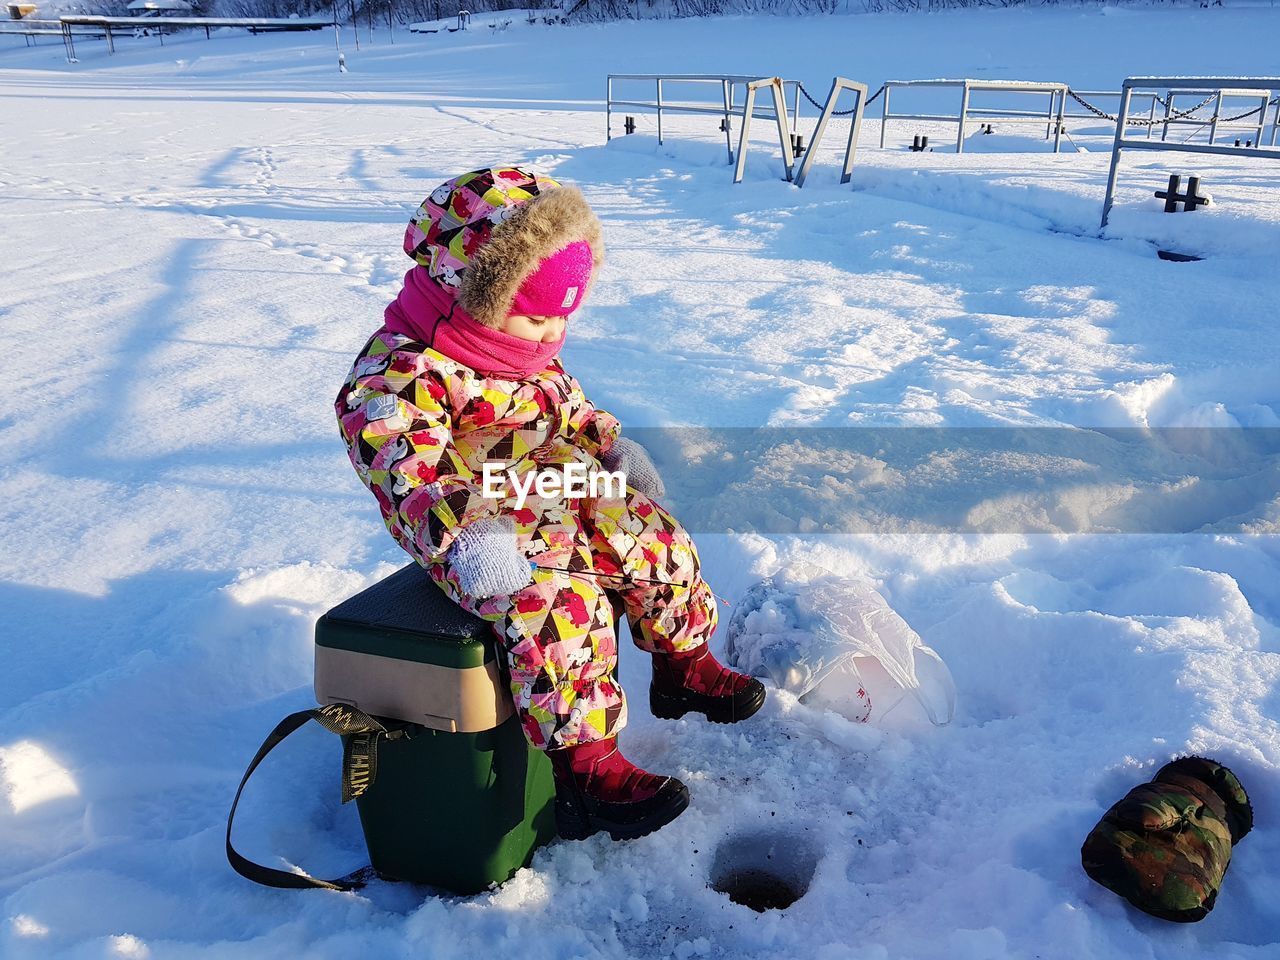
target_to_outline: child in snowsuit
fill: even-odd
[[[455,602],[492,623],[509,670],[511,693],[529,743],[548,752],[555,773],[557,826],[563,836],[576,839],[605,829],[616,839],[643,835],[674,819],[688,804],[688,791],[680,781],[639,770],[619,753],[615,737],[626,722],[626,700],[616,678],[617,649],[610,592],[622,600],[635,644],[654,655],[650,703],[657,716],[675,718],[694,710],[717,722],[735,722],[756,713],[765,699],[761,683],[718,664],[706,643],[718,620],[714,598],[702,577],[690,535],[657,501],[664,493],[660,477],[641,445],[620,435],[619,421],[591,404],[558,358],[568,317],[580,306],[603,259],[600,224],[579,190],[518,167],[497,167],[464,174],[435,189],[410,221],[403,248],[416,262],[384,321],[357,358],[335,406],[351,461],[378,501],[387,529]],[[517,488],[533,472],[564,469],[568,463],[626,473],[626,495],[535,496],[519,506]]]

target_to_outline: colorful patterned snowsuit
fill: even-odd
[[[558,360],[523,382],[485,378],[414,339],[383,330],[369,340],[334,403],[351,461],[377,499],[389,532],[462,607],[492,622],[509,665],[511,691],[529,741],[543,750],[611,737],[626,723],[626,701],[615,677],[617,651],[611,603],[605,590],[621,596],[636,645],[654,653],[694,650],[710,636],[718,620],[714,598],[701,576],[695,547],[685,530],[656,502],[629,487],[624,498],[531,498],[518,511],[513,490],[506,499],[485,498],[480,485],[484,462],[501,462],[520,473],[577,461],[593,469],[620,433],[617,419],[593,406]],[[500,514],[514,518],[519,548],[536,565],[532,583],[514,595],[479,599],[462,594],[447,554],[457,532],[477,519]]]

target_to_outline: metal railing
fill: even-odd
[[[750,123],[755,113],[755,101],[758,90],[766,89],[770,92],[774,107],[770,115],[776,121],[787,181],[793,181],[794,151],[786,110],[784,81],[777,77],[759,79],[748,82],[746,86],[746,98],[743,106],[738,155],[733,180],[734,184],[742,182],[745,169],[746,152],[748,145]]]
[[[850,182],[859,133],[867,100],[868,87],[864,84],[838,76],[833,79],[832,86],[807,150],[796,180],[797,187],[803,187],[830,119],[836,114],[835,108],[840,93],[845,89],[855,94],[855,106],[846,113],[852,117],[841,177],[841,184]]]
[[[699,75],[609,74],[607,78],[606,116],[606,137],[612,140],[612,112],[619,107],[656,111],[658,118],[657,132],[659,144],[663,142],[662,113],[678,113],[719,116],[729,162],[734,165],[733,183],[742,182],[752,118],[763,119],[777,125],[786,179],[792,182],[798,147],[792,135],[799,120],[800,99],[803,94],[822,110],[798,175],[793,178],[798,186],[803,186],[829,122],[834,115],[852,117],[841,179],[841,183],[849,183],[864,109],[868,101],[866,85],[841,77],[835,77],[825,104],[817,104],[798,81],[790,81],[777,77],[755,78],[744,75]],[[672,83],[720,87],[718,99],[672,101],[666,96]],[[618,99],[614,95],[614,81],[653,81],[655,100]],[[834,107],[842,91],[854,92],[854,107],[837,114]],[[732,121],[735,116],[741,120],[737,152],[733,147]],[[793,95],[790,115],[786,101],[788,92]],[[737,91],[743,89],[744,99],[738,104]],[[767,92],[767,99],[760,103],[756,96]]]
[[[1025,123],[1046,124],[1045,140],[1053,136],[1055,153],[1060,150],[1063,115],[1068,88],[1066,83],[954,79],[932,79],[928,80],[887,80],[883,87],[880,139],[880,148],[884,147],[888,120],[919,120],[957,123],[956,153],[962,153],[967,127],[971,123],[987,123],[997,120],[1003,123]],[[891,90],[902,88],[925,88],[954,88],[961,95],[957,114],[926,114],[892,113],[890,109]],[[973,106],[972,95],[978,92],[999,92],[1005,94],[1046,95],[1050,98],[1045,110],[1028,110]]]
[[[464,9],[459,9],[456,20],[456,26],[445,26],[446,21],[450,18],[441,18],[436,20],[411,23],[408,28],[409,32],[417,34],[435,34],[441,32],[456,32],[469,30],[472,17],[471,11]],[[435,26],[428,26],[428,24],[435,24]]]
[[[615,107],[657,112],[657,142],[663,143],[663,114],[719,115],[730,164],[736,162],[732,139],[732,122],[735,115],[746,118],[745,109],[750,100],[753,116],[776,121],[778,108],[786,118],[786,106],[778,107],[775,99],[757,105],[749,85],[760,82],[760,77],[744,75],[608,74],[607,78],[606,101],[606,139],[612,140],[612,114]],[[621,99],[614,96],[614,81],[648,81],[654,84],[655,99],[651,100]],[[671,100],[668,96],[672,85],[682,88],[694,87],[701,89],[719,87],[719,97],[713,92],[704,100],[691,99]],[[799,119],[800,87],[797,81],[781,80],[784,96],[788,87],[792,88],[794,100],[790,129],[794,129]],[[740,89],[743,93],[743,102],[738,104],[737,96]],[[686,88],[679,95],[686,97],[691,96]]]
[[[1215,102],[1215,118],[1221,105],[1222,96],[1231,95],[1259,96],[1263,101],[1263,110],[1273,91],[1280,90],[1280,77],[1239,78],[1185,77],[1163,78],[1140,77],[1126,79],[1123,85],[1100,225],[1100,230],[1106,227],[1113,205],[1118,168],[1122,150],[1153,150],[1192,153],[1205,155],[1280,158],[1280,152],[1274,145],[1276,132],[1273,127],[1271,147],[1263,147],[1260,141],[1253,147],[1240,147],[1212,143],[1171,142],[1164,140],[1127,138],[1126,132],[1130,122],[1130,109],[1133,97],[1140,91],[1164,91],[1168,94],[1195,91],[1208,94]],[[1213,119],[1200,119],[1199,124],[1212,123]],[[1277,104],[1277,118],[1280,122],[1280,104]],[[1224,124],[1219,119],[1214,132]],[[1166,95],[1166,103],[1173,98]]]
[[[63,24],[58,20],[41,20],[25,18],[20,20],[0,20],[0,35],[23,35],[27,46],[32,46],[36,38],[42,36],[54,36],[62,38],[64,34]],[[104,28],[80,27],[75,35],[86,38],[105,38]]]
[[[1148,124],[1146,128],[1148,138],[1153,136],[1154,127],[1159,124],[1156,120],[1156,107],[1162,103],[1161,99],[1156,93],[1134,94],[1138,99],[1149,98],[1149,102],[1147,114]],[[1074,88],[1069,88],[1069,96],[1073,94],[1077,97],[1091,100],[1106,99],[1115,99],[1118,105],[1122,92],[1118,90],[1105,91],[1101,90],[1078,90]],[[1114,117],[1108,117],[1101,111],[1091,112],[1087,109],[1081,112],[1071,112],[1069,105],[1062,115],[1064,120],[1081,119],[1104,119],[1114,123]]]
[[[1254,136],[1253,142],[1260,145],[1262,140],[1266,124],[1266,111],[1272,90],[1262,91],[1236,88],[1226,89],[1198,89],[1187,87],[1169,90],[1165,99],[1165,114],[1161,140],[1168,140],[1169,126],[1178,124],[1202,127],[1207,123],[1209,127],[1209,144],[1215,143],[1219,130],[1238,130],[1251,132]],[[1187,116],[1170,118],[1176,112],[1175,101],[1178,97],[1190,97],[1202,102],[1207,95],[1214,112],[1208,119],[1196,115],[1200,108],[1207,105],[1200,102]],[[1257,101],[1257,107],[1236,117],[1223,118],[1223,101],[1227,98]],[[1255,112],[1258,118],[1256,123],[1245,120]]]
[[[336,26],[334,18],[230,18],[208,17],[117,17],[69,15],[60,17],[58,21],[67,51],[68,60],[75,61],[73,28],[93,28],[105,34],[109,53],[114,54],[114,32],[134,33],[137,29],[157,33],[162,43],[165,30],[204,28],[208,39],[212,28],[225,27],[248,29],[251,33],[304,31]]]

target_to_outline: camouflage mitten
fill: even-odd
[[[1169,921],[1189,922],[1201,919],[1212,909],[1235,843],[1252,829],[1252,810],[1244,789],[1231,771],[1214,761],[1194,756],[1173,761],[1160,769],[1151,782],[1138,786],[1111,808],[1089,834],[1081,850],[1083,868],[1092,879],[1121,896],[1142,911]]]

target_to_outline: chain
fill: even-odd
[[[1197,104],[1185,110],[1171,112],[1166,116],[1150,119],[1127,119],[1127,125],[1146,127],[1164,124],[1171,120],[1186,119],[1202,107],[1206,105],[1218,95],[1216,91]],[[1280,102],[1280,96],[1264,105],[1233,117],[1220,117],[1200,118],[1205,123],[1215,122],[1228,123],[1242,119],[1265,110],[1266,106],[1270,106]],[[1072,90],[1068,89],[1068,94],[1078,103],[1094,115],[1114,122],[1118,117],[1106,113],[1083,99]],[[1168,106],[1167,102],[1156,96],[1155,100],[1163,106]]]
[[[1266,108],[1280,102],[1280,97],[1277,97],[1266,104],[1233,117],[1217,118],[1219,123],[1230,123],[1258,113],[1261,111],[1265,113]]]
[[[1128,119],[1127,124],[1131,126],[1156,126],[1172,120],[1186,119],[1207,104],[1217,96],[1216,91],[1189,109],[1171,112],[1166,116],[1153,119]],[[1067,93],[1074,100],[1091,113],[1099,117],[1113,122],[1119,119],[1114,115],[1109,114],[1083,99],[1075,91],[1068,89]],[[1228,123],[1240,120],[1265,110],[1266,106],[1271,106],[1280,103],[1280,97],[1276,97],[1265,106],[1253,109],[1232,117],[1216,117],[1203,119],[1207,123],[1216,120],[1220,123]],[[825,109],[825,105],[816,100],[809,92],[802,83],[797,82],[798,88],[811,105],[820,110]],[[883,94],[887,85],[883,85],[862,104],[864,108],[870,105]],[[842,111],[833,111],[832,115],[839,117],[850,116],[856,111],[857,107]],[[1165,108],[1169,105],[1167,101],[1153,94],[1154,101]]]
[[[1105,112],[1081,98],[1073,91],[1068,89],[1068,95],[1087,110],[1096,116],[1113,121],[1117,120],[1117,117],[1107,114]]]
[[[816,108],[821,111],[825,109],[825,105],[817,101],[807,90],[802,83],[797,82],[797,85],[804,97]],[[844,111],[833,111],[832,115],[839,117],[850,116],[859,108],[855,107]],[[861,105],[863,107],[869,106],[883,91],[885,88],[882,84],[881,88]]]
[[[1153,126],[1163,124],[1170,120],[1188,118],[1199,109],[1207,104],[1217,96],[1216,92],[1210,94],[1202,101],[1186,110],[1174,111],[1163,117],[1145,120],[1128,118],[1127,124],[1133,126]],[[1072,90],[1068,89],[1068,95],[1087,110],[1097,116],[1114,122],[1118,119],[1116,116],[1108,114],[1086,101]]]

